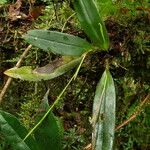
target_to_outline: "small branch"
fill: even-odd
[[[25,50],[22,55],[21,55],[19,60],[16,65],[17,69],[18,68],[20,67],[23,60],[25,58],[29,51],[32,47],[32,45],[29,45]]]
[[[12,80],[12,79],[13,78],[9,77],[6,82],[0,94],[0,104],[1,104],[4,96]],[[19,60],[15,66],[15,67],[19,68],[17,67],[20,67],[23,60],[26,56],[29,50],[31,49],[32,45],[29,45],[25,50],[22,55],[21,55]]]
[[[137,117],[138,113],[139,115],[142,110],[143,109],[141,109],[143,105],[147,102],[148,99],[149,101],[150,95],[149,93],[146,97],[140,104],[137,111],[128,119],[125,121],[120,125],[116,127],[115,131],[120,129],[121,128],[126,125]]]
[[[0,104],[1,104],[4,96],[12,80],[12,79],[13,78],[9,77],[6,82],[0,94]]]

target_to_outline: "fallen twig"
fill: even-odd
[[[115,131],[121,128],[126,125],[130,122],[137,117],[137,115],[143,110],[141,109],[142,107],[147,101],[150,97],[150,95],[149,93],[146,97],[145,99],[144,97],[144,99],[140,104],[137,111],[132,115],[131,116],[130,118],[125,121],[120,125],[116,127]]]
[[[12,79],[13,78],[9,77],[6,82],[0,94],[0,104],[1,104],[4,96],[12,80]],[[19,68],[17,67],[20,67],[23,60],[26,56],[29,50],[31,49],[32,45],[29,45],[25,50],[22,55],[21,55],[19,60],[15,66],[15,67]]]

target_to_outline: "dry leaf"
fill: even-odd
[[[30,20],[35,20],[41,15],[44,8],[44,6],[42,5],[40,6],[33,6],[33,7],[29,9],[29,13],[28,18]]]
[[[8,18],[12,21],[15,21],[19,19],[23,19],[27,17],[24,13],[20,12],[20,9],[22,4],[22,0],[17,0],[16,3],[9,6]]]

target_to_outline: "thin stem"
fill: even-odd
[[[68,17],[68,18],[64,24],[62,28],[61,32],[63,32],[65,27],[67,23],[76,13],[73,13],[72,15]]]
[[[83,56],[83,57],[75,73],[73,77],[74,77],[74,81],[75,80],[77,76],[83,62],[87,54],[86,52]]]
[[[64,93],[70,84],[76,77],[78,73],[85,58],[87,53],[86,52],[83,56],[83,57],[76,71],[65,87],[59,95],[55,101],[48,110],[38,123],[33,127],[25,137],[22,142],[24,142],[34,131],[44,120],[55,106],[59,101],[61,97]]]

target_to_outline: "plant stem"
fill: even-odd
[[[68,17],[68,18],[64,24],[61,30],[61,32],[63,32],[65,27],[67,23],[76,13],[73,13],[72,15]]]
[[[52,110],[59,101],[61,97],[64,93],[72,81],[76,79],[77,76],[83,62],[87,54],[86,52],[83,56],[83,57],[76,71],[65,87],[61,92],[58,97],[57,97],[55,101],[48,110],[38,123],[32,128],[22,141],[23,143],[34,131],[44,120]]]

